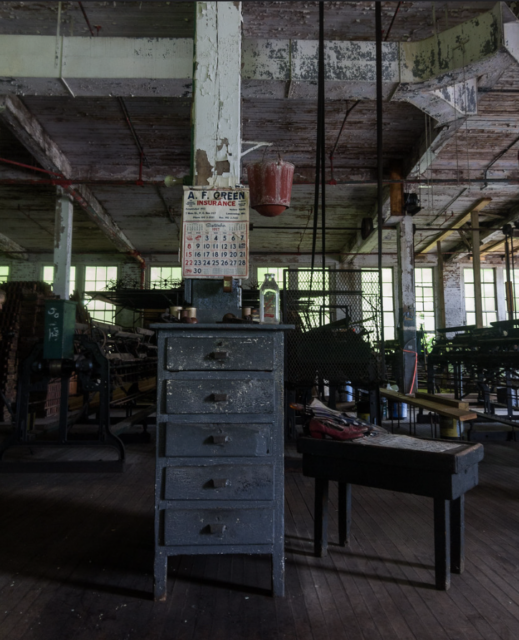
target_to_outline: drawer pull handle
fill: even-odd
[[[227,394],[215,393],[211,394],[211,396],[212,402],[220,402],[227,401]]]
[[[222,478],[215,478],[210,481],[212,485],[212,488],[222,488],[230,486],[230,482],[228,479]]]
[[[228,352],[226,351],[215,351],[210,354],[210,356],[212,359],[221,361],[227,359],[228,357]]]
[[[226,531],[226,526],[227,525],[218,523],[216,524],[210,524],[209,527],[209,532],[210,534],[221,535]]]
[[[222,445],[230,441],[230,440],[229,436],[225,435],[212,435],[210,439],[211,444]]]

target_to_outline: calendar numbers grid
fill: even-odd
[[[188,277],[196,277],[233,276],[239,278],[248,278],[248,222],[183,222],[183,276]]]

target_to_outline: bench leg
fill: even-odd
[[[344,546],[350,542],[351,516],[351,484],[340,482],[338,484],[338,507],[339,529],[339,542],[340,546]]]
[[[464,511],[464,494],[457,499],[450,502],[450,516],[451,520],[450,524],[451,542],[451,571],[460,574],[464,571],[465,549],[464,534],[465,534]]]
[[[318,557],[323,557],[327,555],[328,509],[328,480],[316,478],[315,483],[315,500],[314,523],[314,555]]]
[[[450,584],[450,501],[436,498],[434,498],[434,535],[435,557],[435,582],[437,590],[449,590]]]

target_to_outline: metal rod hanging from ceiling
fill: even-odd
[[[382,236],[383,218],[383,131],[382,127],[383,123],[382,64],[382,31],[381,0],[377,0],[375,4],[376,30],[376,102],[377,124],[377,214],[378,256],[379,290],[381,315],[380,332],[380,354],[382,365],[384,368],[385,356],[383,310],[382,258],[382,248],[383,240]]]
[[[129,127],[140,155],[140,159],[147,168],[151,168],[144,152],[144,150],[129,113],[125,102],[122,97],[117,97],[122,110],[126,121]]]
[[[322,265],[323,273],[321,285],[324,291],[325,283],[325,260],[326,246],[325,242],[326,236],[326,185],[325,174],[326,170],[325,155],[325,148],[326,144],[325,133],[325,76],[324,43],[324,2],[320,2],[319,12],[320,16],[320,25],[319,42],[320,50],[319,61],[320,67],[319,71],[320,87],[321,111],[321,119],[320,123],[321,131],[321,222],[322,237],[321,239],[322,249]],[[323,305],[326,303],[323,297]]]
[[[310,284],[310,290],[312,289],[313,281],[313,273],[315,265],[315,258],[318,222],[319,196],[319,185],[321,178],[321,170],[322,146],[324,142],[322,139],[322,128],[321,123],[323,118],[324,102],[324,32],[323,28],[324,18],[324,5],[322,1],[319,4],[319,38],[318,55],[319,59],[318,64],[318,87],[316,141],[316,162],[315,179],[314,202],[313,232],[312,241],[311,277]]]

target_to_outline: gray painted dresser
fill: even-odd
[[[287,325],[217,324],[157,324],[152,327],[158,331],[158,382],[154,593],[156,600],[165,600],[167,592],[167,560],[169,555],[238,553],[270,554],[272,558],[272,589],[274,595],[284,595],[283,363],[284,353],[284,330],[293,328]]]

